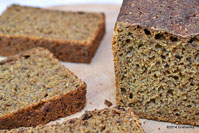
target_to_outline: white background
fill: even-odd
[[[121,4],[122,2],[122,0],[0,0],[0,15],[6,8],[6,7],[10,5],[15,3],[16,4],[32,6],[42,7],[46,7],[55,5],[59,5],[74,4],[91,4],[95,3],[100,4]]]

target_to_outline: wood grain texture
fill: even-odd
[[[60,6],[50,7],[50,9],[66,10],[81,11],[88,11],[105,12],[106,18],[106,33],[104,39],[99,47],[95,56],[90,64],[72,63],[62,63],[73,72],[80,78],[87,83],[87,104],[83,111],[77,114],[64,118],[62,118],[54,122],[48,123],[51,124],[57,122],[62,122],[68,119],[80,116],[85,110],[101,109],[107,107],[104,103],[105,100],[110,100],[115,106],[115,83],[113,59],[112,50],[112,44],[113,30],[116,19],[119,12],[120,6],[116,5],[68,5],[64,6]],[[197,127],[189,128],[193,126],[187,125],[177,125],[165,122],[159,122],[145,119],[141,119],[142,123],[142,127],[143,127],[146,133],[199,133],[199,128]],[[167,126],[173,126],[173,128],[167,128]],[[183,126],[188,128],[184,129],[183,130]]]

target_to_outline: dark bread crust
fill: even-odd
[[[199,1],[197,0],[145,0],[124,0],[117,21],[131,24],[136,25],[141,25],[141,26],[155,30],[159,30],[175,34],[176,35],[184,37],[198,35],[199,33],[199,22],[198,24],[199,18]]]
[[[21,36],[16,36],[12,35],[8,36],[4,35],[0,36],[0,55],[3,56],[11,56],[16,54],[22,51],[37,47],[42,47],[47,49],[51,51],[55,56],[57,58],[62,61],[69,62],[86,63],[90,63],[105,33],[105,14],[101,12],[102,18],[98,23],[98,26],[92,37],[85,41],[75,40],[70,40],[66,39],[64,40],[43,38],[39,38],[32,36],[25,36],[27,35]],[[42,9],[37,8],[40,10]],[[62,11],[57,11],[60,12]]]
[[[6,115],[0,118],[0,129],[9,129],[21,127],[27,127],[32,126],[34,127],[38,125],[43,125],[49,122],[50,121],[58,119],[58,118],[68,116],[80,111],[83,109],[86,103],[86,84],[82,83],[77,89],[67,93],[65,93],[62,95],[56,96],[51,98],[47,100],[43,100],[37,103],[33,104],[21,109]],[[35,53],[35,51],[40,51],[45,50],[46,52],[46,49],[40,48],[36,48],[31,50],[22,52],[18,55],[9,57],[5,60],[0,62],[0,66],[9,62],[13,62],[18,59]],[[49,52],[49,56],[53,58],[55,57]],[[74,75],[76,77],[71,71],[70,74]],[[57,58],[56,61],[58,61]]]
[[[0,118],[0,129],[11,129],[21,127],[34,127],[38,125],[43,125],[49,122],[57,119],[63,117],[71,115],[82,110],[84,107],[86,103],[86,85],[82,85],[81,87],[76,90],[58,97],[55,97],[50,100],[41,102],[33,105],[31,105],[23,109],[4,116],[5,117]]]

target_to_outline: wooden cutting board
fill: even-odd
[[[101,109],[107,107],[104,103],[104,100],[110,100],[115,106],[115,83],[113,59],[112,50],[112,44],[113,30],[116,19],[119,12],[120,6],[118,5],[72,5],[68,6],[60,6],[50,7],[50,9],[81,11],[89,11],[104,12],[106,16],[106,33],[102,42],[95,55],[95,56],[90,64],[72,63],[62,63],[73,72],[80,78],[87,83],[87,102],[86,106],[82,112],[76,114],[65,118],[62,118],[54,122],[48,123],[51,124],[57,122],[62,122],[68,119],[80,116],[85,110]],[[143,127],[146,133],[199,133],[199,127],[193,127],[189,125],[177,125],[169,123],[163,122],[152,121],[152,120],[141,119],[142,123],[142,127]],[[170,128],[167,127],[170,126]]]

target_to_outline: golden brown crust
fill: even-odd
[[[1,117],[0,118],[0,129],[9,129],[21,127],[27,127],[32,126],[34,127],[38,125],[43,125],[49,122],[50,121],[58,119],[58,118],[68,116],[80,111],[83,109],[86,103],[86,83],[82,82],[79,87],[74,90],[70,91],[71,92],[64,93],[61,95],[55,96],[50,98],[46,100],[45,99],[33,104],[29,105],[14,112],[12,112]],[[49,51],[43,48],[36,48],[34,49],[22,52],[20,54],[13,56],[7,58],[6,60],[0,61],[0,66],[9,62],[13,62],[23,57],[28,56],[32,54],[35,54],[36,51],[45,51],[49,54],[49,58],[53,58],[55,62],[58,62],[58,60],[54,58],[54,57]],[[69,74],[74,75],[72,76],[77,77],[73,73],[69,71]]]

